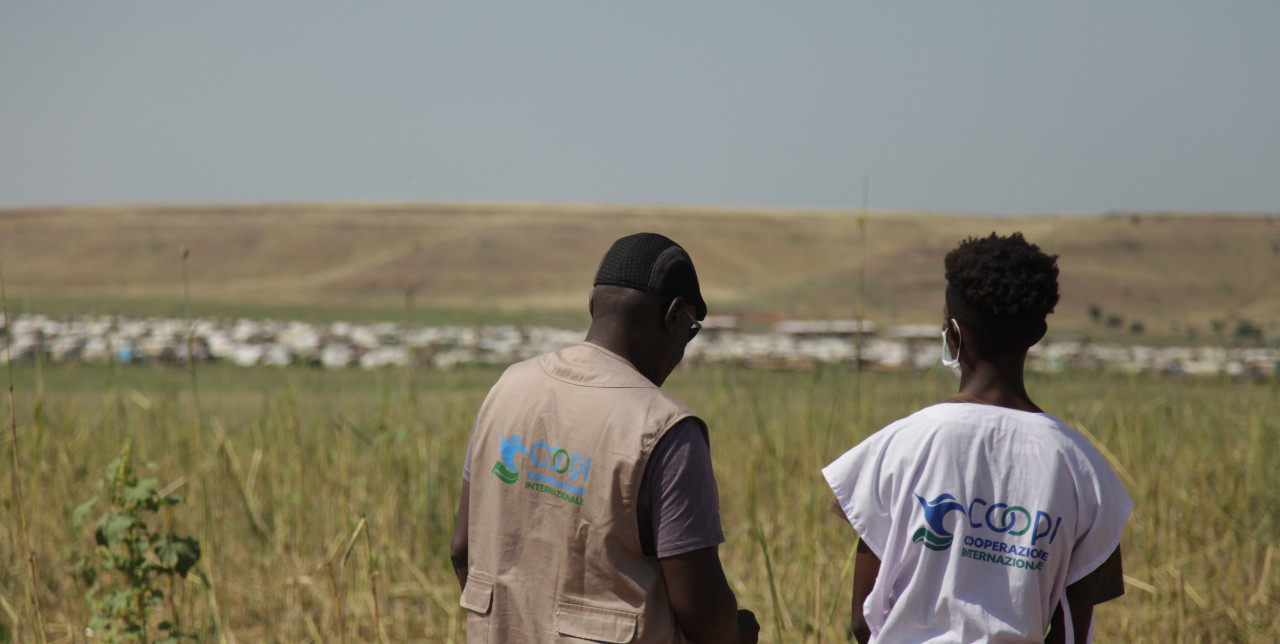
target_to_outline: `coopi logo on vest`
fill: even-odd
[[[498,479],[507,484],[515,484],[521,477],[514,458],[519,454],[525,454],[527,462],[538,469],[531,469],[525,473],[525,488],[541,492],[578,505],[582,505],[591,464],[591,458],[560,448],[554,447],[545,442],[537,442],[526,448],[520,436],[506,437],[504,433],[501,439],[500,458],[493,466],[492,471]],[[562,478],[557,478],[551,474],[559,474]],[[567,474],[567,480],[560,480]]]
[[[1041,570],[1051,554],[1048,547],[1056,538],[1062,519],[1038,510],[1033,513],[1022,507],[1002,502],[991,502],[975,496],[967,505],[950,494],[942,494],[929,501],[917,494],[913,494],[922,507],[926,526],[918,528],[912,537],[912,542],[934,551],[949,550],[955,536],[943,523],[948,513],[957,512],[966,519],[955,523],[955,530],[967,533],[962,540],[961,556],[988,563],[1037,571]],[[1029,532],[1030,544],[1024,543]]]

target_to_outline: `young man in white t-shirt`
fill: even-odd
[[[1056,256],[1046,255],[1019,235],[966,239],[945,258],[947,285],[942,346],[943,361],[961,379],[957,396],[888,425],[822,470],[836,497],[834,507],[860,534],[853,583],[853,630],[859,642],[876,644],[938,642],[1091,642],[1093,606],[1124,594],[1119,548],[1122,529],[1133,504],[1109,465],[1083,435],[1035,406],[1025,390],[1023,373],[1027,350],[1043,337],[1058,297]]]

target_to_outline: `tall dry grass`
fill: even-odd
[[[179,367],[15,366],[18,457],[48,641],[86,641],[87,607],[63,553],[92,545],[88,530],[72,530],[70,516],[129,437],[138,459],[153,461],[162,486],[185,477],[184,502],[162,517],[176,533],[197,536],[205,550],[200,573],[172,587],[175,618],[206,641],[463,642],[463,617],[446,551],[472,418],[497,369],[413,373],[213,367],[202,369],[199,380],[205,442],[199,442],[188,377]],[[1280,642],[1280,556],[1274,535],[1280,510],[1276,384],[1068,373],[1033,377],[1029,387],[1040,406],[1088,431],[1110,455],[1136,504],[1123,544],[1129,594],[1098,609],[1098,642]],[[667,387],[709,420],[727,538],[721,555],[740,602],[758,612],[764,642],[846,642],[853,531],[825,509],[830,497],[818,470],[835,456],[885,423],[950,394],[955,382],[943,373],[864,374],[856,387],[854,371],[762,372],[743,369],[707,369],[677,372]],[[38,640],[34,614],[23,606],[28,586],[12,486],[0,491],[0,616],[17,642]]]

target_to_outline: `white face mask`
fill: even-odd
[[[955,355],[952,355],[947,342],[947,331],[945,328],[942,332],[941,363],[952,371],[957,379],[961,378],[961,367],[958,355],[960,344],[958,343]],[[955,328],[958,339],[962,342],[959,326],[953,318],[949,321]]]

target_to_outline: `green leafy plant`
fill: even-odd
[[[94,546],[91,556],[81,556],[75,563],[76,576],[88,587],[86,596],[92,615],[88,627],[93,636],[107,642],[177,642],[195,636],[181,631],[173,621],[161,620],[152,627],[154,613],[165,600],[162,582],[168,580],[171,589],[174,576],[185,578],[200,558],[200,546],[197,540],[153,529],[147,519],[163,507],[181,504],[182,498],[171,493],[182,484],[173,484],[161,491],[156,478],[138,476],[138,471],[153,468],[149,463],[134,463],[131,457],[131,443],[126,443],[119,458],[111,463],[105,476],[98,484],[98,493],[74,511],[73,524],[78,528],[104,500],[106,506],[94,524]]]

